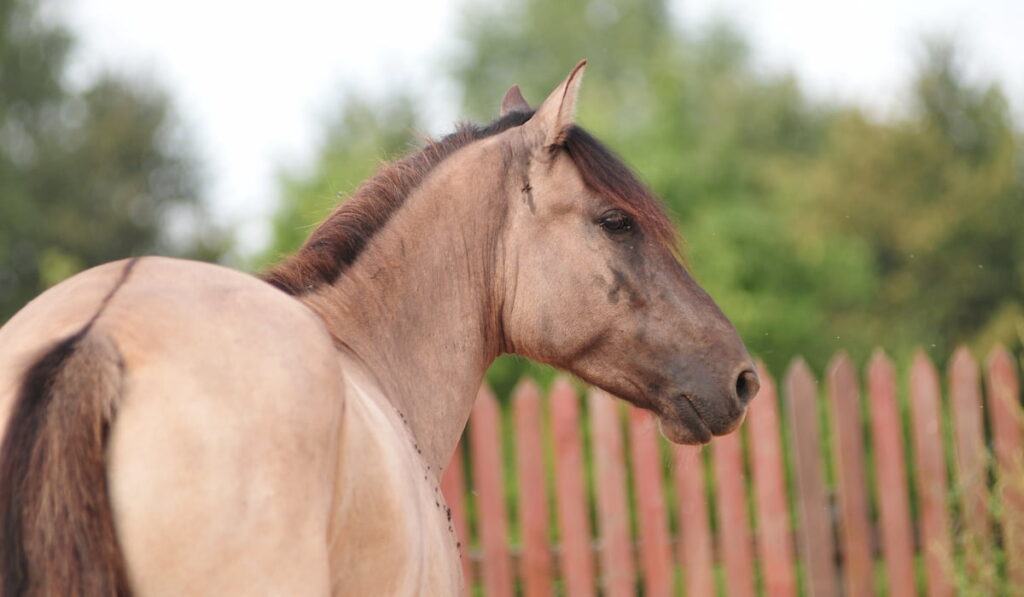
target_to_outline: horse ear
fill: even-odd
[[[513,111],[527,112],[531,111],[531,108],[523,96],[518,86],[514,84],[506,93],[501,103],[500,116],[504,116]]]
[[[540,106],[534,115],[526,125],[538,137],[543,140],[543,146],[557,145],[561,143],[567,130],[574,122],[576,100],[583,72],[586,65],[586,60],[581,60],[574,68],[565,79],[548,97]]]

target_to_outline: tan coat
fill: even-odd
[[[90,332],[112,338],[124,360],[125,386],[109,448],[109,474],[112,508],[132,587],[139,595],[316,595],[453,595],[461,584],[456,548],[434,470],[429,472],[400,416],[356,364],[340,356],[319,319],[299,302],[248,275],[212,265],[160,258],[143,258],[119,288]],[[90,270],[44,293],[0,330],[0,415],[4,424],[25,368],[47,345],[80,329],[97,310],[127,262],[118,262]]]

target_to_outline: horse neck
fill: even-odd
[[[302,299],[321,315],[331,333],[367,368],[383,392],[406,419],[427,462],[438,472],[446,466],[463,430],[486,369],[500,351],[500,295],[496,283],[496,258],[505,207],[504,175],[500,162],[486,159],[490,152],[465,149],[444,162],[414,191],[382,230],[375,234],[356,262],[333,284]]]

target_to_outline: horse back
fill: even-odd
[[[329,520],[343,392],[332,342],[315,317],[292,298],[249,276],[220,267],[160,258],[110,264],[84,273],[42,294],[0,330],[0,423],[6,431],[1,458],[36,472],[36,490],[73,483],[109,484],[108,510],[131,589],[143,594],[326,593],[329,563],[324,537]],[[21,415],[33,373],[53,403],[90,403],[104,419],[94,452],[100,456],[92,477],[52,475],[59,467],[32,468],[31,460],[17,455],[19,444],[47,437],[46,430],[80,420],[52,415],[54,408],[35,409],[35,418]],[[38,548],[20,551],[37,580],[48,568]],[[23,525],[34,494],[24,502],[3,504]],[[66,525],[36,517],[33,524],[47,533],[65,533]],[[91,585],[68,587],[50,586],[44,593],[89,594]],[[68,504],[70,508],[94,509],[77,515],[83,520],[95,515],[95,504]],[[101,397],[89,384],[116,389]],[[75,368],[77,375],[60,375],[63,366]],[[106,561],[107,569],[118,571],[118,561]],[[65,446],[65,458],[72,458],[75,446]],[[9,547],[13,539],[5,535],[0,538]]]

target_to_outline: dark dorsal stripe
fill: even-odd
[[[437,141],[430,141],[420,150],[396,162],[384,166],[320,224],[299,251],[262,275],[262,279],[287,293],[298,296],[332,283],[357,260],[369,241],[401,207],[406,199],[438,164],[459,149],[471,143],[497,134],[528,121],[533,112],[514,111],[485,126],[461,124],[455,132]],[[565,151],[574,160],[586,184],[593,190],[611,199],[614,204],[633,214],[641,228],[670,246],[675,247],[674,229],[656,198],[611,151],[580,127],[573,125],[555,151]]]

